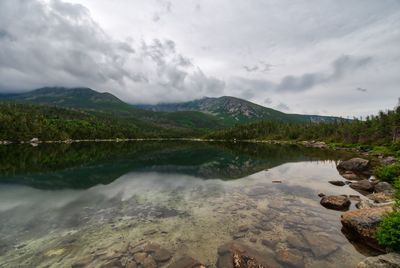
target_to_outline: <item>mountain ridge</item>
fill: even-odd
[[[329,116],[294,114],[289,114],[256,104],[246,100],[231,96],[223,96],[214,98],[210,97],[205,97],[191,101],[186,102],[166,103],[162,103],[154,105],[136,105],[137,108],[158,112],[194,111],[199,111],[221,117],[226,120],[239,123],[253,122],[259,120],[278,120],[296,122],[314,122],[331,121],[339,119],[339,117]]]
[[[230,96],[214,97],[206,97],[192,101],[152,105],[132,105],[127,103],[110,93],[106,92],[99,92],[90,88],[86,87],[67,88],[63,87],[43,87],[24,93],[2,96],[0,96],[0,99],[19,102],[63,107],[90,111],[97,114],[108,114],[120,118],[122,117],[128,120],[139,121],[140,124],[152,124],[155,126],[162,126],[166,128],[207,129],[220,129],[233,126],[239,124],[244,124],[262,120],[289,122],[297,122],[301,123],[334,121],[340,118],[335,117],[311,115],[292,114],[288,114],[235,97]]]

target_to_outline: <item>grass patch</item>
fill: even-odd
[[[379,244],[385,247],[398,251],[400,250],[400,213],[398,210],[387,215],[380,224],[377,230],[377,238],[379,242]]]
[[[377,238],[380,245],[384,247],[390,248],[397,251],[400,251],[400,178],[394,178],[394,186],[396,191],[395,194],[395,201],[394,212],[387,215],[379,225],[377,232]]]
[[[374,175],[379,179],[390,183],[394,183],[396,178],[400,177],[400,163],[395,163],[393,164],[381,166],[376,169],[375,168]]]

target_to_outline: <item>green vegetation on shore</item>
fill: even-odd
[[[192,136],[198,133],[205,133],[200,129],[188,129],[175,127],[171,126],[168,128],[156,125],[131,118],[117,117],[112,114],[51,106],[41,105],[24,104],[9,102],[0,103],[0,140],[15,141],[28,141],[33,138],[37,138],[44,141],[66,140],[71,139],[99,139],[122,138],[140,138]]]
[[[305,124],[293,123],[287,123],[276,121],[262,121],[245,125],[239,125],[235,127],[215,132],[206,136],[209,138],[231,140],[237,139],[238,140],[261,139],[266,140],[319,140],[332,143],[348,144],[370,146],[386,146],[379,148],[375,148],[383,150],[388,146],[393,147],[394,150],[400,150],[400,143],[393,143],[394,137],[394,133],[400,129],[400,108],[385,112],[381,112],[376,116],[369,116],[363,120],[356,119],[352,120],[337,120],[333,122],[309,123]],[[400,136],[396,138],[400,141]]]
[[[393,179],[395,188],[396,189],[394,211],[386,216],[380,224],[377,231],[377,236],[378,240],[381,245],[394,250],[400,251],[400,177],[396,177],[398,178]]]
[[[377,237],[380,244],[385,247],[395,250],[400,251],[400,163],[397,162],[392,164],[380,166],[374,171],[374,175],[381,180],[386,181],[390,183],[394,186],[395,190],[395,204],[393,207],[394,210],[386,216],[380,224],[377,231]]]

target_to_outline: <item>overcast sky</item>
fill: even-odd
[[[184,101],[209,96],[231,95],[286,112],[328,115],[355,116],[371,114],[381,109],[394,108],[400,95],[400,0],[296,0],[169,0],[0,0],[0,93],[11,92],[21,92],[44,86],[87,86],[99,91],[108,91],[131,103],[151,103]]]

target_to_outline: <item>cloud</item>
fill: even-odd
[[[269,72],[274,66],[272,64],[266,63],[263,61],[259,61],[259,63],[252,66],[243,65],[243,69],[248,72],[261,72],[261,73],[265,72]]]
[[[276,90],[283,92],[286,91],[295,91],[293,92],[304,91],[310,89],[317,85],[341,79],[343,76],[348,75],[371,62],[372,58],[370,56],[358,57],[351,56],[347,55],[344,55],[337,58],[332,64],[333,70],[330,74],[326,74],[321,72],[313,73],[307,73],[297,77],[295,76],[285,76],[281,81],[276,87]]]
[[[267,105],[271,104],[272,102],[271,98],[267,98],[265,99],[264,99],[263,103]]]
[[[254,72],[258,70],[260,68],[257,66],[250,67],[245,65],[242,67],[248,72]]]
[[[367,89],[358,87],[358,88],[355,89],[355,90],[360,92],[365,93],[368,91]]]
[[[281,102],[282,103],[280,103],[274,107],[277,108],[275,109],[282,111],[290,111],[290,108],[285,104]]]
[[[172,8],[172,4],[170,1],[160,0],[159,0],[157,1],[160,6],[161,6],[161,10],[154,13],[153,16],[153,21],[156,22],[160,21],[163,16],[168,14],[171,13]]]
[[[133,98],[134,91],[140,90],[145,92],[140,94],[150,102],[159,101],[162,93],[168,92],[168,96],[163,99],[185,99],[195,96],[199,97],[210,94],[219,94],[223,91],[225,83],[217,78],[207,75],[187,57],[177,51],[176,43],[169,39],[154,39],[150,41],[139,40],[135,42],[131,39],[123,40],[117,40],[108,35],[91,17],[88,9],[79,4],[72,4],[57,0],[46,1],[5,0],[0,2],[0,92],[13,91],[22,91],[44,86],[89,86],[97,89],[110,91],[129,100],[136,101],[141,98]],[[171,12],[171,2],[164,1],[166,11]]]
[[[349,75],[368,64],[372,61],[372,57],[368,56],[358,57],[347,55],[343,55],[334,60],[331,65],[333,70],[329,73],[323,72],[308,73],[298,76],[291,76],[293,75],[284,76],[278,84],[271,81],[262,79],[252,79],[240,77],[235,77],[231,85],[235,90],[251,89],[257,92],[267,91],[286,92],[301,92],[306,91],[318,85],[339,80],[347,75]]]

